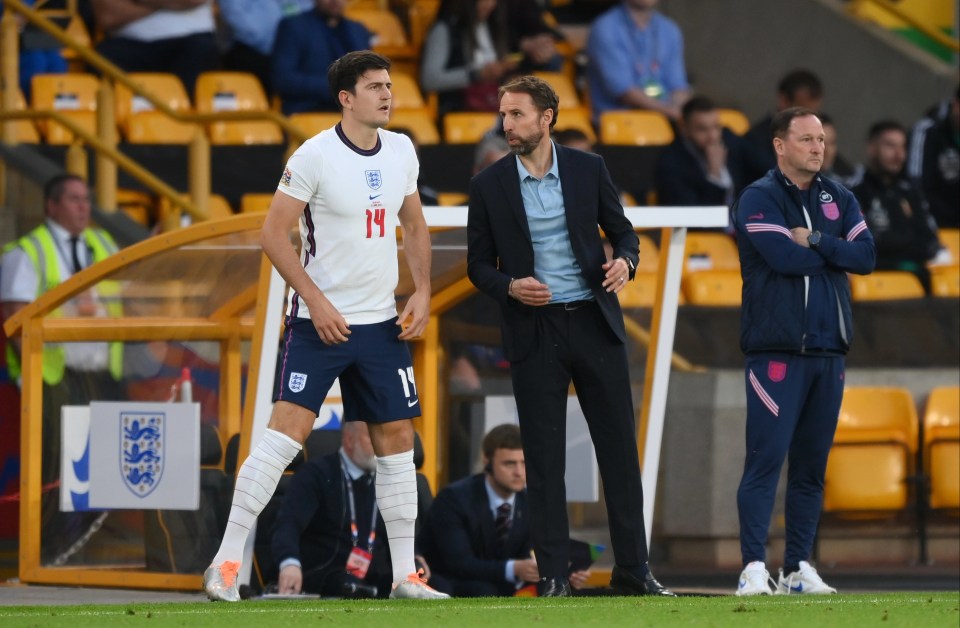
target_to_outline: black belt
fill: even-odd
[[[597,302],[593,300],[577,300],[577,301],[549,303],[541,307],[548,309],[553,309],[571,311],[576,310],[589,305],[593,305]]]

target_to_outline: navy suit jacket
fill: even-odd
[[[471,180],[468,219],[468,277],[478,289],[494,298],[500,304],[504,350],[508,361],[519,361],[529,353],[535,342],[535,309],[507,296],[510,279],[534,276],[534,251],[521,193],[516,157],[510,154],[479,173]],[[598,225],[613,246],[613,258],[625,256],[636,266],[638,261],[639,239],[630,221],[625,217],[618,193],[602,158],[597,155],[557,145],[556,151],[568,232],[576,261],[613,334],[622,342],[627,341],[618,295],[603,288],[605,256]]]
[[[418,544],[433,572],[453,580],[470,581],[484,581],[499,584],[505,583],[505,567],[508,559],[525,559],[530,557],[531,544],[527,508],[526,490],[516,493],[514,505],[513,520],[504,553],[498,552],[495,523],[485,486],[485,474],[478,474],[452,483],[440,491],[434,501],[421,528]]]
[[[332,29],[327,23],[327,18],[315,10],[286,18],[279,23],[271,60],[271,71],[274,88],[282,101],[282,110],[285,115],[309,111],[338,111],[335,94],[331,94],[327,79],[327,72],[330,64],[348,52],[370,48],[371,34],[362,23],[343,18]]]

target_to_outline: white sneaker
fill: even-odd
[[[405,580],[394,584],[389,597],[392,599],[449,599],[449,595],[438,591],[428,586],[427,581],[422,578],[423,568],[417,571],[419,572],[409,574]]]
[[[237,575],[241,563],[230,561],[226,561],[219,565],[211,565],[203,574],[203,588],[209,598],[214,601],[238,602],[241,600],[237,585]]]
[[[745,567],[740,576],[735,596],[773,595],[773,591],[770,585],[773,582],[763,562],[759,561],[755,561],[750,563]]]
[[[800,561],[798,570],[785,576],[781,568],[779,575],[776,594],[780,595],[799,594],[836,594],[838,590],[825,584],[815,569],[806,561]]]

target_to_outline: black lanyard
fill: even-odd
[[[359,540],[359,534],[356,517],[355,499],[352,480],[341,455],[341,466],[345,481],[350,511],[351,523],[351,535],[352,547],[357,547]],[[372,508],[371,522],[368,537],[368,545],[367,550],[372,555],[376,536],[376,524],[378,513],[378,505],[374,496]]]

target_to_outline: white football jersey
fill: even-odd
[[[398,278],[398,261],[396,239],[398,214],[405,197],[417,191],[419,163],[411,141],[407,136],[380,129],[377,147],[369,151],[361,150],[348,140],[338,125],[305,141],[289,159],[278,186],[280,191],[307,204],[300,219],[301,261],[307,273],[349,324],[370,324],[385,321],[397,315],[395,294]],[[309,318],[307,306],[297,293],[293,293],[287,311],[288,315]]]

